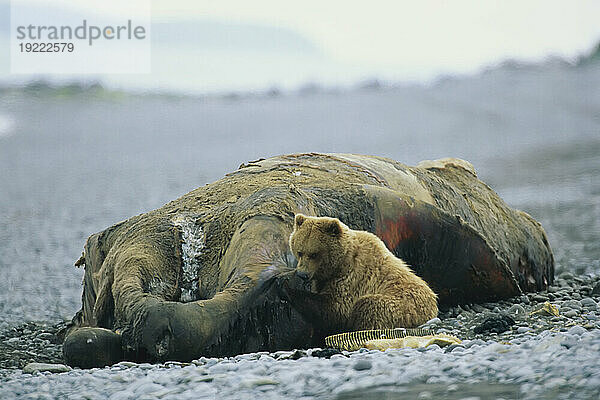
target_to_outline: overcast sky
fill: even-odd
[[[491,60],[504,56],[534,58],[553,53],[570,55],[587,50],[600,36],[600,1],[505,0],[497,1],[387,1],[373,0],[365,2],[309,0],[297,1],[264,0],[242,1],[222,0],[208,1],[173,0],[153,3],[153,14],[156,18],[200,16],[207,16],[229,20],[250,21],[289,27],[309,37],[329,54],[343,61],[380,65],[398,66],[407,63],[417,65],[435,63],[468,64]]]
[[[552,53],[569,55],[586,50],[600,38],[600,1],[511,0],[393,1],[371,0],[363,3],[344,0],[312,0],[292,1],[270,0],[157,0],[152,2],[152,15],[155,20],[202,18],[215,18],[229,21],[257,23],[291,28],[311,39],[330,55],[345,61],[398,65],[408,62],[427,63],[450,59],[465,63],[508,55],[518,57],[537,57]],[[96,8],[110,8],[111,3],[123,4],[123,0],[46,0],[47,4],[62,4],[79,7],[87,3]],[[134,11],[140,0],[127,0]]]
[[[280,27],[292,30],[312,43],[326,58],[337,66],[348,66],[348,70],[362,71],[391,79],[416,78],[436,74],[470,72],[487,65],[509,58],[536,61],[551,55],[574,57],[590,50],[600,38],[600,1],[508,0],[496,1],[466,0],[440,1],[390,1],[372,0],[365,2],[342,0],[312,0],[292,1],[270,0],[156,0],[151,3],[153,21],[170,21],[202,19]],[[96,9],[110,9],[112,4],[128,4],[133,12],[140,7],[137,0],[94,0],[42,0],[48,5],[82,8],[92,6]]]

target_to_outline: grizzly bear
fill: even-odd
[[[392,254],[378,237],[369,232],[352,230],[336,218],[322,217],[309,217],[298,213],[295,217],[294,229],[290,237],[290,248],[298,261],[297,272],[309,280],[313,294],[304,297],[315,297],[305,303],[304,311],[316,318],[321,319],[320,324],[328,334],[350,330],[382,329],[419,326],[438,314],[437,295],[430,289],[426,282],[416,275],[403,261]]]

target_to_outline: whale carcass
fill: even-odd
[[[108,365],[126,358],[138,361],[189,360],[203,356],[225,356],[247,352],[280,350],[322,345],[323,333],[297,310],[289,292],[310,300],[311,293],[294,274],[295,260],[287,245],[295,213],[336,217],[353,229],[371,231],[381,238],[393,253],[407,262],[438,294],[440,305],[493,301],[547,288],[553,281],[554,260],[542,226],[526,213],[511,208],[489,187],[479,179],[470,163],[457,159],[427,160],[413,167],[386,158],[362,155],[309,153],[286,155],[249,162],[220,180],[197,189],[153,211],[130,218],[89,237],[77,265],[85,266],[81,311],[76,314],[63,346],[66,361],[73,366],[89,367]]]

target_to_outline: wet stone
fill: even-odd
[[[279,385],[280,382],[272,379],[266,378],[261,378],[257,379],[249,380],[242,382],[242,386],[245,387],[250,388],[255,387],[270,386]]]
[[[307,355],[306,351],[299,350],[295,350],[291,355],[287,357],[283,357],[283,359],[297,360],[303,357],[306,357]]]
[[[548,300],[548,296],[547,295],[539,294],[534,294],[532,297],[532,299],[536,301],[543,302]]]
[[[478,313],[484,313],[482,312],[490,311],[489,310],[485,308],[480,305],[477,304],[473,304],[472,306],[472,310]]]
[[[524,307],[518,304],[515,304],[509,308],[508,313],[511,317],[521,318],[526,316],[526,311]]]
[[[54,339],[54,335],[48,332],[43,332],[38,335],[38,337],[39,339],[51,341]]]
[[[564,272],[559,275],[560,279],[562,279],[566,281],[570,280],[574,278],[573,274],[569,272]]]
[[[579,340],[575,337],[573,336],[569,336],[571,337],[567,337],[559,344],[564,347],[568,349],[569,349],[577,344]]]
[[[356,371],[368,370],[372,368],[372,364],[371,361],[363,359],[361,359],[356,362],[353,367]]]
[[[596,301],[591,298],[587,297],[585,298],[583,298],[580,302],[582,306],[588,309],[593,309],[594,311],[597,307],[597,305]]]
[[[597,315],[593,312],[589,313],[582,316],[586,319],[590,321],[597,321],[599,319]]]
[[[587,330],[581,326],[577,325],[572,327],[568,330],[568,334],[572,335],[576,335],[579,336],[587,332]]]
[[[544,386],[551,388],[553,388],[567,384],[567,380],[561,377],[556,377],[548,380],[544,383]]]
[[[324,358],[328,359],[337,354],[341,354],[341,351],[336,349],[330,348],[325,348],[327,349],[314,350],[311,354],[312,357]]]
[[[485,343],[483,340],[479,339],[474,339],[476,340],[467,341],[463,342],[464,347],[466,348],[470,348],[474,346],[478,346],[485,345]]]
[[[431,327],[434,325],[440,324],[441,322],[440,318],[436,317],[431,319],[424,324],[423,323],[423,327]]]
[[[138,396],[146,394],[151,394],[155,392],[157,392],[163,389],[163,386],[160,385],[152,382],[145,382],[137,387],[135,390],[135,394]]]
[[[508,315],[504,314],[497,315],[490,315],[486,317],[482,323],[478,325],[473,328],[473,332],[477,334],[484,333],[501,333],[507,331],[511,326],[515,324],[514,319]]]
[[[574,310],[569,310],[563,313],[563,314],[565,317],[572,318],[576,317],[579,314],[578,311]]]
[[[568,300],[564,302],[563,302],[562,306],[566,308],[576,309],[579,310],[582,308],[582,304],[580,301],[576,300]]]
[[[45,372],[58,373],[71,371],[71,368],[63,364],[59,364],[37,363],[28,363],[23,369],[23,373],[32,374],[36,372]]]

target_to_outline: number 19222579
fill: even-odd
[[[35,42],[31,43],[19,43],[19,47],[21,52],[35,53],[49,53],[70,52],[74,52],[74,44],[67,42],[54,43],[46,42]]]

